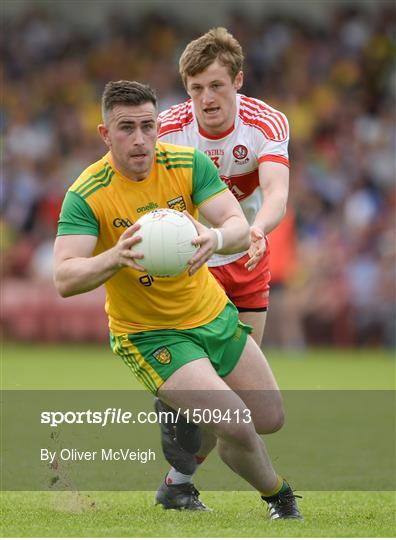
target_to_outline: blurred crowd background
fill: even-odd
[[[58,300],[52,284],[52,249],[62,199],[68,187],[86,166],[106,153],[95,129],[100,120],[100,95],[108,80],[130,79],[150,83],[158,92],[161,110],[187,98],[178,75],[178,59],[186,44],[215,25],[226,26],[242,44],[245,55],[245,94],[261,99],[288,115],[291,128],[291,179],[289,211],[281,227],[271,237],[273,282],[268,326],[264,340],[269,344],[292,348],[316,345],[394,347],[396,314],[395,167],[396,146],[395,123],[396,48],[395,33],[396,12],[393,2],[336,3],[321,16],[309,17],[309,8],[300,13],[298,1],[289,0],[290,10],[260,13],[258,6],[252,18],[241,3],[222,2],[223,16],[186,17],[187,3],[163,2],[164,9],[153,8],[149,2],[135,14],[132,1],[122,10],[119,5],[89,2],[93,10],[105,10],[102,21],[93,26],[85,16],[73,22],[39,2],[25,2],[23,9],[4,10],[0,40],[4,86],[1,121],[3,154],[1,206],[3,300],[1,319],[6,338],[24,340],[106,340],[102,290],[69,300]],[[70,2],[71,9],[78,10],[78,3]],[[211,3],[202,2],[206,12]],[[178,9],[183,10],[183,18],[177,16]]]

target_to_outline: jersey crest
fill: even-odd
[[[177,211],[182,212],[186,210],[187,209],[185,200],[184,199],[182,195],[171,200],[167,201],[168,207]]]
[[[233,151],[232,151],[235,158],[235,159],[239,161],[244,159],[247,157],[248,151],[247,147],[245,145],[239,144],[235,146],[234,145]]]

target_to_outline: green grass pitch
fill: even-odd
[[[208,492],[202,492],[202,498],[213,511],[209,513],[167,512],[153,505],[154,492],[2,492],[1,534],[8,537],[393,537],[395,529],[395,492],[312,492],[300,492],[303,497],[299,504],[305,518],[305,522],[271,522],[267,519],[264,506],[254,492]],[[3,389],[131,389],[140,388],[122,361],[113,356],[108,348],[96,346],[56,346],[4,344],[1,357],[1,377]],[[368,389],[385,390],[394,388],[395,367],[393,354],[378,350],[368,351],[319,350],[302,353],[288,353],[275,351],[266,351],[273,370],[282,389]]]

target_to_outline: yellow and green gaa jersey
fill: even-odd
[[[64,200],[58,226],[58,235],[95,235],[97,239],[94,256],[113,247],[125,229],[134,223],[144,214],[157,208],[171,208],[181,211],[186,210],[196,218],[199,206],[227,189],[219,177],[216,168],[210,159],[200,151],[189,147],[179,146],[158,142],[152,169],[143,181],[132,181],[115,169],[109,153],[85,170],[69,189]],[[110,331],[115,335],[167,328],[186,329],[203,325],[214,319],[226,305],[227,299],[225,294],[205,265],[190,278],[186,270],[182,275],[171,278],[156,278],[130,268],[123,268],[106,282],[106,311],[108,315]],[[138,250],[138,243],[134,249]]]

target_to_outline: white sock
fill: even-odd
[[[168,473],[165,480],[166,484],[171,485],[177,484],[192,483],[192,475],[187,475],[182,473],[178,471],[174,468],[172,467]]]

